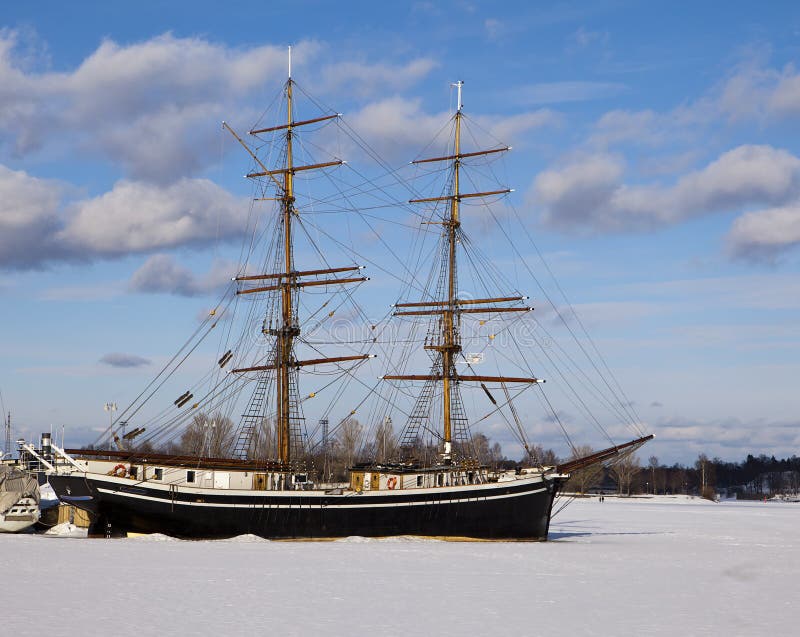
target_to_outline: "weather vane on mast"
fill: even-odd
[[[451,87],[457,87],[457,111],[461,111],[463,106],[462,101],[462,87],[464,82],[460,80],[455,83],[451,83]]]

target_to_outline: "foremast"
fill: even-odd
[[[272,127],[249,130],[252,136],[284,131],[286,153],[284,167],[277,169],[268,169],[251,149],[228,125],[224,125],[244,147],[262,170],[247,174],[250,179],[267,178],[278,193],[282,235],[282,270],[260,275],[243,275],[234,278],[238,282],[267,281],[267,285],[237,289],[237,295],[267,292],[277,292],[280,296],[280,324],[276,327],[262,330],[264,334],[275,337],[274,359],[267,364],[232,369],[233,373],[275,373],[276,425],[278,462],[288,469],[297,461],[292,443],[292,422],[299,418],[296,391],[298,370],[304,366],[363,360],[374,356],[370,355],[345,356],[297,360],[295,354],[295,345],[301,333],[298,317],[297,291],[310,286],[324,286],[367,281],[368,277],[359,276],[324,278],[318,277],[340,273],[358,273],[364,266],[350,266],[300,271],[295,269],[293,250],[293,218],[297,216],[294,177],[297,172],[327,168],[344,164],[342,160],[295,166],[293,137],[295,128],[337,118],[338,113],[301,121],[294,120],[293,87],[294,83],[291,76],[291,47],[289,53],[289,74],[285,85],[286,107],[286,123]],[[244,444],[242,454],[246,456],[248,444]]]
[[[401,380],[442,382],[442,459],[445,464],[453,462],[454,421],[461,421],[463,429],[467,428],[458,386],[461,381],[479,382],[488,394],[485,382],[512,383],[537,383],[545,381],[537,378],[471,375],[459,374],[456,368],[457,357],[462,352],[461,335],[461,313],[485,313],[528,312],[534,308],[485,304],[523,301],[527,297],[511,296],[477,299],[460,299],[458,291],[458,269],[457,248],[461,231],[460,202],[465,198],[484,197],[509,193],[510,189],[462,193],[460,185],[462,159],[508,151],[506,147],[462,153],[461,134],[463,116],[462,92],[463,82],[459,81],[453,85],[457,90],[457,107],[454,117],[454,139],[452,155],[414,160],[413,164],[450,161],[452,169],[452,188],[450,194],[440,197],[413,199],[408,203],[430,203],[448,201],[447,214],[441,222],[446,239],[445,270],[446,289],[442,300],[398,303],[396,308],[412,308],[394,312],[394,316],[439,316],[439,342],[427,342],[424,349],[436,352],[433,368],[430,375],[384,375],[384,380]],[[420,424],[410,421],[406,428],[404,439],[406,446],[416,437]],[[413,413],[427,413],[426,407],[417,408],[422,401],[430,400],[431,392],[422,391]]]
[[[459,215],[460,191],[460,154],[462,107],[461,98],[462,80],[457,82],[457,108],[455,116],[455,136],[453,168],[453,196],[450,202],[450,218],[444,222],[448,239],[448,266],[447,270],[448,286],[447,303],[442,322],[443,332],[443,341],[441,346],[443,387],[443,455],[445,462],[450,461],[452,450],[452,409],[451,382],[455,372],[454,358],[461,351],[460,334],[456,322],[458,318],[455,313],[455,306],[457,293],[456,248],[456,234],[460,225]]]

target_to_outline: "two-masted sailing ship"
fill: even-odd
[[[510,190],[465,190],[462,170],[466,161],[501,154],[509,147],[462,150],[461,82],[446,153],[412,162],[419,167],[435,166],[446,182],[436,197],[412,196],[407,205],[428,209],[419,225],[436,243],[430,276],[424,280],[422,263],[400,267],[413,279],[393,305],[386,321],[406,321],[405,338],[381,339],[375,324],[367,325],[368,338],[352,338],[354,350],[324,353],[320,327],[368,281],[361,264],[333,264],[313,240],[323,234],[340,248],[349,245],[335,229],[308,226],[306,208],[299,203],[296,179],[319,173],[326,184],[343,160],[297,163],[303,131],[339,121],[338,113],[323,113],[307,119],[296,119],[296,91],[301,90],[290,75],[284,87],[285,121],[251,129],[252,146],[224,124],[249,154],[255,167],[247,176],[258,184],[254,202],[273,206],[262,227],[254,221],[246,260],[224,299],[195,333],[200,338],[221,327],[227,333],[214,358],[214,371],[201,383],[179,395],[149,421],[138,414],[196,345],[191,339],[110,428],[105,446],[69,451],[69,463],[48,478],[61,500],[91,512],[95,535],[158,532],[185,538],[221,538],[250,533],[267,538],[322,538],[399,535],[546,540],[554,502],[571,471],[587,464],[610,461],[644,444],[649,435],[565,463],[546,466],[531,452],[524,464],[509,468],[486,465],[475,451],[462,388],[476,387],[494,413],[512,408],[512,396],[545,382],[536,376],[474,373],[480,357],[464,351],[464,320],[476,318],[481,326],[499,318],[526,316],[532,311],[522,294],[466,295],[461,292],[459,251],[468,243],[462,227],[462,201],[501,196]],[[387,423],[388,413],[405,415],[406,423],[392,451],[367,459],[353,456],[345,482],[333,483],[324,473],[323,454],[311,454],[303,408],[324,391],[331,391],[330,408],[324,411],[323,451],[330,444],[329,415],[343,424],[372,399],[369,417]],[[193,454],[155,444],[168,432],[197,420],[197,413],[220,413],[226,405],[239,422],[225,454],[210,442],[215,434],[210,417],[203,420],[203,440]],[[238,309],[244,311],[247,334],[231,336],[233,320],[223,320]],[[365,188],[362,184],[335,187],[341,199],[349,201]],[[422,347],[411,353],[394,342],[402,340]],[[300,236],[317,250],[299,251]],[[332,197],[325,194],[312,201],[319,208]],[[259,257],[255,250],[259,236],[267,247]],[[134,419],[142,423],[125,434],[124,425]],[[310,267],[299,261],[311,254],[317,259]],[[307,375],[318,390],[303,384]],[[345,386],[328,390],[340,378]],[[267,156],[280,164],[269,168]]]

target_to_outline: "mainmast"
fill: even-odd
[[[442,459],[448,465],[452,460],[452,446],[454,438],[454,420],[466,428],[467,424],[462,408],[458,384],[463,381],[479,382],[487,392],[485,382],[538,383],[544,381],[530,377],[508,377],[459,374],[456,369],[456,360],[461,351],[460,316],[466,313],[488,313],[527,312],[534,308],[484,304],[524,301],[523,296],[511,296],[477,299],[459,299],[457,249],[461,232],[460,203],[464,198],[481,197],[510,193],[510,189],[483,192],[463,193],[460,187],[460,173],[463,159],[507,151],[509,147],[461,153],[461,131],[463,115],[462,92],[463,82],[459,81],[452,85],[457,89],[457,108],[454,117],[454,142],[452,155],[415,160],[414,164],[445,161],[452,161],[452,192],[445,196],[410,200],[410,203],[448,202],[446,217],[441,221],[446,239],[445,269],[446,289],[441,300],[398,303],[395,308],[414,308],[395,312],[394,316],[439,316],[440,333],[438,342],[426,343],[425,349],[437,352],[433,371],[428,375],[384,375],[384,380],[442,381],[443,450]],[[406,426],[403,444],[413,444],[422,420],[413,417]],[[431,391],[422,391],[412,414],[427,414],[429,410],[421,402],[431,400]]]

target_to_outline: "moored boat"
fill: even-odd
[[[5,464],[0,464],[0,532],[14,533],[22,531],[34,525],[40,518],[38,483],[35,478],[24,471]]]

